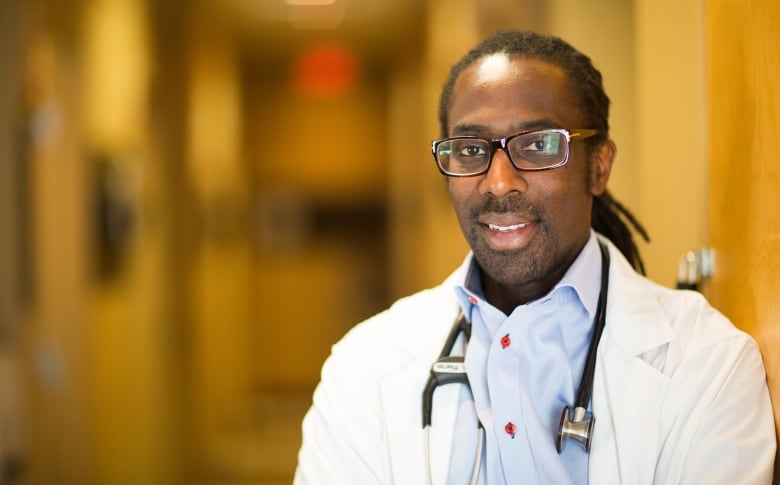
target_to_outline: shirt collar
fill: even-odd
[[[555,297],[561,288],[570,288],[574,290],[580,301],[592,319],[595,314],[601,285],[601,254],[598,244],[598,240],[595,232],[591,229],[589,238],[585,245],[567,271],[547,296]],[[461,305],[466,315],[470,315],[471,307],[479,300],[484,300],[481,278],[481,271],[475,259],[471,254],[463,286],[459,288],[458,294]]]
[[[601,286],[601,269],[602,261],[596,233],[591,229],[589,239],[562,279],[556,285],[553,292],[562,287],[570,287],[574,289],[583,305],[591,318],[595,315]]]

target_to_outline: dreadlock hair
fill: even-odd
[[[601,74],[593,65],[589,58],[558,37],[544,35],[532,32],[510,30],[497,32],[477,45],[453,66],[441,92],[438,115],[442,136],[446,137],[449,133],[448,114],[456,81],[464,70],[483,57],[499,53],[536,59],[550,63],[560,68],[566,75],[570,86],[575,90],[587,128],[598,130],[598,134],[584,141],[590,152],[608,139],[609,127],[608,121],[610,101],[603,87]],[[634,215],[605,190],[601,195],[594,197],[591,216],[591,227],[612,241],[637,271],[645,273],[644,265],[627,222],[645,241],[650,241],[647,233]]]

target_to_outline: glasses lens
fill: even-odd
[[[438,144],[436,153],[437,159],[442,169],[448,173],[460,175],[472,174],[480,172],[488,165],[490,156],[490,145],[487,141],[478,139],[450,139]]]
[[[510,140],[508,146],[512,159],[519,167],[535,169],[544,168],[554,166],[563,162],[566,156],[566,150],[568,146],[567,140],[565,134],[555,131],[538,131],[520,135]]]

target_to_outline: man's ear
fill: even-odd
[[[590,193],[595,196],[599,196],[605,191],[616,153],[616,146],[614,142],[608,139],[595,148],[591,154],[589,177],[589,185]]]

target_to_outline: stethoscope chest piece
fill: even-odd
[[[561,418],[556,444],[557,452],[561,453],[563,445],[564,439],[572,439],[582,445],[588,453],[590,450],[592,431],[595,418],[583,408],[579,407],[575,408],[573,415],[570,415],[571,407],[565,406]]]

